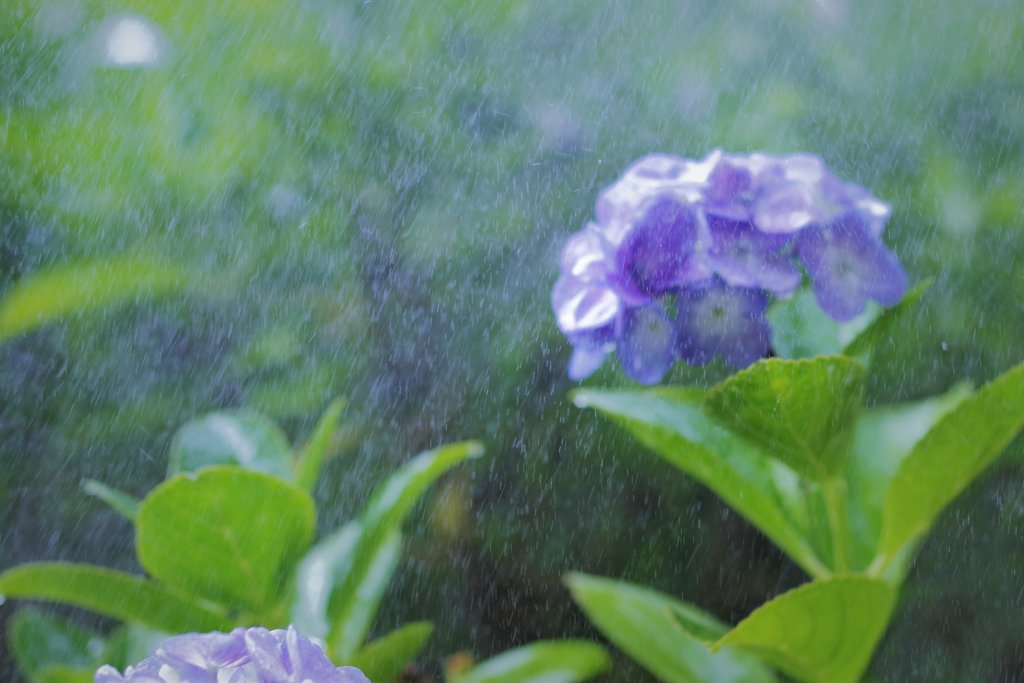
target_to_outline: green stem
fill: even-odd
[[[827,513],[833,552],[834,568],[836,572],[847,572],[850,568],[850,560],[848,550],[849,530],[846,503],[846,488],[845,483],[840,477],[831,477],[823,480],[821,488],[825,503]]]
[[[826,536],[819,520],[821,498],[820,494],[821,486],[801,477],[799,482],[801,498],[807,519],[812,521],[811,526],[808,530],[806,552],[800,554],[799,563],[811,577],[816,580],[833,577],[834,571],[830,561],[829,540]]]
[[[799,558],[799,563],[812,579],[817,580],[830,578],[833,574],[832,570],[824,564],[812,551]]]
[[[880,554],[879,553],[865,571],[866,574],[873,577],[882,577],[892,559],[886,555]]]

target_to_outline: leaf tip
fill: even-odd
[[[590,578],[585,574],[581,572],[568,572],[563,578],[563,583],[568,589],[574,600],[580,602],[584,597],[586,593],[587,583]]]
[[[592,403],[592,400],[590,394],[584,390],[577,390],[570,392],[569,397],[575,406],[582,409],[590,407]]]

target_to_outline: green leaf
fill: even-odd
[[[381,602],[400,560],[403,543],[401,530],[394,528],[379,543],[373,546],[373,553],[365,570],[359,574],[359,583],[349,583],[350,577],[354,576],[355,563],[364,534],[360,534],[356,542],[356,551],[345,567],[340,567],[334,586],[343,585],[352,592],[341,608],[332,614],[333,620],[330,632],[331,642],[337,644],[330,653],[341,661],[348,660],[363,643],[372,626]]]
[[[40,599],[80,607],[123,621],[136,623],[169,632],[209,631],[229,629],[232,625],[225,613],[210,605],[202,605],[170,588],[142,577],[90,565],[54,562],[20,565],[0,574],[0,594],[6,598]]]
[[[151,655],[168,637],[168,633],[134,624],[123,624],[111,632],[107,639],[102,655],[102,662],[121,670],[127,666],[134,665]]]
[[[845,355],[856,357],[863,362],[867,363],[878,346],[890,338],[892,328],[910,309],[914,307],[923,295],[933,285],[934,279],[926,279],[904,295],[903,299],[893,307],[886,309],[879,315],[842,350]]]
[[[705,405],[712,416],[722,424],[754,443],[798,472],[815,480],[821,480],[840,472],[844,466],[854,426],[861,407],[865,373],[862,365],[851,358],[835,356],[801,360],[770,359],[761,361],[738,373],[710,390],[705,399]]]
[[[589,679],[606,670],[610,665],[610,661],[603,648],[593,643],[583,641],[560,640],[556,641],[540,641],[502,653],[473,667],[459,679],[459,683],[572,683]]]
[[[349,663],[362,671],[369,680],[381,683],[387,683],[397,680],[406,664],[415,660],[434,630],[434,626],[429,622],[421,621],[404,625],[373,641],[361,649]]]
[[[131,521],[135,521],[140,503],[138,499],[128,494],[95,480],[88,479],[83,482],[82,487],[87,494],[100,499],[123,517]]]
[[[812,576],[825,576],[828,571],[807,541],[810,525],[798,478],[788,467],[767,457],[751,444],[719,426],[708,417],[701,404],[703,395],[699,390],[662,389],[633,391],[580,390],[574,393],[574,402],[581,407],[593,407],[620,421],[645,445],[669,463],[706,485],[771,539]]]
[[[868,665],[875,647],[886,627],[896,598],[895,588],[880,580],[859,576],[845,576],[809,583],[783,594],[758,608],[714,645],[715,649],[732,646],[744,649],[773,664],[786,673],[806,683],[856,683]]]
[[[95,676],[95,670],[99,667],[78,668],[62,665],[55,665],[42,668],[33,679],[33,683],[93,683]]]
[[[570,574],[566,579],[575,600],[601,632],[657,678],[667,683],[767,683],[775,680],[774,675],[754,658],[729,648],[713,654],[708,646],[726,632],[727,627],[712,617],[692,606],[651,590],[628,583],[579,574]]]
[[[312,360],[303,353],[301,359],[286,367],[269,371],[265,369],[253,375],[246,385],[246,401],[251,408],[279,420],[293,420],[305,417],[323,407],[325,400],[329,400],[334,394],[338,379],[339,369],[323,358]]]
[[[846,475],[854,568],[863,569],[872,561],[877,550],[881,532],[886,493],[892,479],[902,462],[916,444],[938,420],[972,393],[968,385],[958,385],[943,395],[912,403],[878,407],[864,412],[857,424]]]
[[[76,668],[98,667],[95,656],[103,640],[99,636],[64,620],[32,609],[25,609],[15,614],[8,627],[8,641],[14,658],[22,672],[34,682],[42,670],[52,666],[59,665]]]
[[[314,529],[315,514],[313,502],[305,491],[271,476],[230,466],[202,469],[195,475],[178,475],[155,488],[142,502],[136,525],[136,544],[139,561],[151,575],[186,592],[234,607],[250,608],[265,614],[288,581],[297,560],[310,544]]]
[[[171,445],[169,460],[169,476],[183,472],[191,472],[203,467],[213,465],[236,465],[246,469],[270,474],[285,481],[291,481],[293,477],[291,448],[285,434],[275,422],[254,412],[241,410],[237,411],[211,413],[188,423],[178,430]]]
[[[930,528],[941,510],[962,492],[992,461],[1024,427],[1024,364],[1020,364],[1001,375],[962,402],[940,420],[914,447],[910,454],[902,462],[887,491],[882,538],[879,551],[880,566],[886,564]]]
[[[319,477],[322,466],[331,453],[340,418],[345,406],[345,401],[339,397],[331,403],[324,412],[309,438],[299,452],[295,465],[295,480],[298,485],[308,490],[313,490]]]
[[[309,637],[326,639],[329,629],[327,610],[329,598],[336,585],[346,577],[351,568],[354,548],[361,535],[361,526],[357,521],[351,521],[330,535],[318,541],[300,562],[295,574],[295,596],[291,611],[291,620],[298,631]]]
[[[773,302],[766,313],[772,328],[772,348],[779,357],[793,359],[842,354],[855,357],[867,364],[878,345],[889,339],[893,325],[911,309],[932,284],[932,280],[926,280],[907,293],[899,303],[887,310],[870,301],[865,311],[851,320],[844,322],[836,322],[820,308],[812,289],[803,289],[788,299],[780,299]]]
[[[791,359],[807,358],[816,356],[841,354],[845,348],[877,318],[882,310],[880,306],[870,303],[864,312],[849,321],[841,323],[834,320],[821,309],[811,289],[803,289],[788,299],[777,299],[769,307],[767,314],[772,333],[772,348],[779,357]]]
[[[41,326],[68,316],[143,298],[152,298],[181,291],[193,281],[194,275],[179,265],[169,264],[166,260],[134,255],[53,267],[35,272],[18,281],[0,303],[0,342],[31,331]]]
[[[468,441],[440,447],[420,454],[404,465],[376,490],[360,519],[361,533],[352,554],[351,567],[332,592],[328,604],[329,621],[331,625],[328,640],[329,652],[343,661],[351,658],[362,644],[369,626],[365,621],[366,598],[370,595],[370,587],[377,582],[372,573],[388,566],[388,546],[397,543],[396,534],[408,513],[425,490],[447,471],[468,458],[480,456],[484,450],[478,442]]]

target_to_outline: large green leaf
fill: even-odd
[[[298,485],[308,490],[312,490],[317,482],[322,467],[331,453],[341,414],[345,406],[345,401],[339,398],[335,400],[327,407],[307,441],[298,452],[295,464],[295,478]]]
[[[856,357],[865,362],[869,361],[877,347],[886,341],[890,341],[890,337],[893,327],[910,309],[914,307],[926,291],[931,287],[933,279],[926,279],[904,295],[903,299],[893,307],[886,309],[873,319],[870,324],[845,346],[842,352],[847,355]]]
[[[194,471],[202,467],[213,465],[236,465],[246,469],[267,473],[287,481],[293,479],[292,462],[292,452],[286,436],[277,424],[268,418],[247,410],[228,412],[215,412],[189,422],[178,430],[171,445],[169,460],[169,475]]]
[[[330,596],[336,585],[345,578],[350,570],[355,546],[361,535],[361,525],[353,520],[316,543],[302,559],[295,573],[295,595],[291,611],[291,621],[298,631],[309,637],[326,640],[329,630],[327,611]]]
[[[589,679],[599,674],[608,668],[610,661],[603,648],[593,643],[582,641],[563,640],[559,641],[541,641],[505,652],[473,667],[459,678],[459,683],[572,683]]]
[[[732,646],[744,649],[773,664],[786,673],[806,683],[856,683],[868,665],[875,646],[885,629],[896,598],[895,588],[880,580],[859,576],[845,576],[813,582],[790,591],[761,606],[713,645],[715,649]]]
[[[386,683],[397,680],[406,665],[416,659],[435,628],[430,622],[421,621],[407,624],[369,643],[360,650],[349,664],[358,668],[372,681]]]
[[[811,289],[803,289],[790,298],[777,300],[772,303],[767,314],[772,330],[772,348],[780,357],[793,359],[842,354],[855,357],[867,363],[878,346],[889,339],[893,325],[911,309],[930,286],[932,280],[926,280],[912,290],[895,306],[885,309],[870,301],[863,313],[846,322],[837,322],[822,310]]]
[[[877,550],[881,532],[886,493],[892,479],[900,465],[915,445],[937,421],[972,392],[967,385],[958,385],[944,395],[917,402],[875,408],[864,412],[857,424],[851,455],[847,467],[848,506],[854,569],[863,569],[871,562]]]
[[[37,673],[33,679],[33,683],[92,683],[95,679],[95,669],[99,667],[78,668],[62,665],[52,665],[42,669]]]
[[[336,657],[344,661],[352,657],[361,645],[370,624],[364,624],[366,600],[371,586],[381,583],[372,573],[387,566],[388,546],[396,544],[396,533],[414,504],[428,487],[447,471],[468,458],[477,457],[484,452],[479,442],[468,441],[440,447],[420,454],[404,465],[375,491],[360,519],[361,533],[353,551],[350,568],[331,593],[328,604],[330,631],[328,639],[329,650]]]
[[[359,573],[359,583],[349,583],[349,578],[355,576],[355,564],[363,537],[362,532],[356,542],[357,551],[338,572],[332,585],[344,585],[352,592],[341,608],[332,613],[333,621],[330,633],[331,655],[342,661],[348,660],[362,645],[374,622],[378,609],[401,557],[403,539],[401,529],[394,528],[376,544],[372,547],[373,553],[363,571]]]
[[[95,654],[96,647],[102,640],[99,636],[55,616],[47,615],[32,609],[18,611],[8,625],[8,641],[13,655],[19,667],[29,680],[36,681],[43,670],[56,665],[60,665],[72,668],[98,667]]]
[[[158,486],[143,500],[136,523],[136,545],[140,562],[153,576],[186,592],[235,607],[243,607],[265,612],[276,599],[300,556],[308,548],[314,529],[315,513],[313,503],[306,492],[269,475],[229,466],[201,469],[195,476],[179,475]]]
[[[729,378],[709,391],[704,404],[716,420],[761,447],[768,454],[779,459],[797,471],[816,480],[822,480],[842,470],[855,423],[861,407],[865,373],[862,365],[851,358],[834,356],[800,360],[769,359],[761,361]]]
[[[770,538],[812,576],[825,576],[828,572],[807,540],[810,524],[797,477],[788,467],[767,457],[749,443],[715,424],[707,415],[700,404],[704,394],[696,390],[656,389],[639,391],[580,390],[574,393],[574,402],[581,407],[593,407],[621,421],[642,443],[668,462],[706,485]]]
[[[194,280],[194,275],[182,267],[158,259],[140,256],[125,256],[55,267],[33,273],[17,282],[0,303],[0,342],[73,314],[93,311],[106,306],[174,293],[184,289]]]
[[[941,510],[966,488],[992,461],[1024,427],[1024,363],[1004,373],[963,401],[937,423],[914,447],[910,454],[902,462],[887,491],[879,563],[885,564],[898,555],[904,548],[928,530]]]
[[[664,683],[768,683],[775,680],[774,675],[753,657],[730,648],[713,653],[708,646],[726,632],[727,626],[692,606],[651,590],[628,583],[573,573],[566,579],[575,600],[602,633]]]
[[[775,300],[766,312],[772,332],[772,348],[779,357],[792,359],[841,354],[846,347],[878,317],[881,309],[876,305],[869,305],[863,313],[849,321],[841,323],[834,320],[821,309],[811,289],[802,289],[790,298]]]
[[[90,565],[53,562],[20,565],[0,574],[0,595],[9,598],[20,598],[44,600],[81,607],[123,621],[137,623],[169,632],[178,632],[224,630],[231,627],[231,622],[225,613],[212,605],[202,604],[172,589],[142,577]]]

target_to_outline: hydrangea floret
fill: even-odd
[[[123,676],[110,666],[99,668],[94,679],[95,683],[254,683],[371,683],[360,671],[353,667],[334,667],[320,647],[291,627],[286,630],[271,630],[255,627],[235,629],[229,633],[216,632],[200,634],[196,633],[170,637],[158,648],[155,654],[133,667],[128,667]]]
[[[561,256],[561,274],[553,288],[552,303],[558,325],[574,347],[568,373],[575,381],[591,375],[614,350],[628,376],[648,385],[660,381],[676,359],[703,366],[717,356],[733,367],[745,367],[770,353],[770,329],[765,313],[772,298],[788,298],[800,285],[806,271],[819,306],[836,321],[847,321],[864,311],[869,299],[888,307],[900,301],[907,286],[907,276],[893,253],[884,244],[881,236],[892,209],[861,186],[834,177],[820,158],[812,155],[729,154],[716,150],[699,162],[668,155],[649,155],[637,161],[612,185],[599,194],[594,219],[567,241]]]

